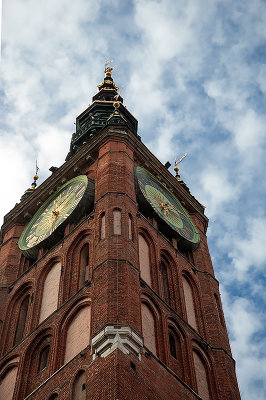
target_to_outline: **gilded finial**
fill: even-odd
[[[37,164],[37,159],[36,162],[36,166],[35,175],[33,177],[33,181],[30,188],[27,189],[24,193],[20,200],[22,201],[23,200],[29,196],[35,189],[37,185],[37,184],[36,180],[37,181],[39,177],[37,174],[39,170],[39,168]]]
[[[34,189],[35,189],[37,185],[36,181],[40,178],[39,177],[37,174],[39,170],[39,168],[37,164],[37,159],[36,161],[36,166],[35,175],[33,177],[34,182],[32,183],[31,188]]]
[[[184,155],[179,158],[180,159],[175,160],[175,165],[174,170],[176,173],[176,179],[179,181],[181,181],[179,173],[179,167],[177,166],[187,155],[187,153],[184,154]]]
[[[112,77],[112,70],[115,68],[107,65],[109,65],[114,61],[110,60],[105,62],[105,67],[104,71],[105,73],[105,77]]]
[[[120,102],[119,101],[115,101],[113,104],[113,105],[115,109],[114,114],[119,114],[118,108],[119,110]]]
[[[98,92],[102,90],[102,89],[109,90],[115,89],[117,93],[119,89],[118,87],[114,82],[112,76],[112,72],[115,67],[111,66],[108,65],[114,61],[110,60],[105,62],[105,68],[104,70],[105,74],[104,81],[101,82],[98,86]]]

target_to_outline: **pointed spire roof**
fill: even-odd
[[[73,133],[70,146],[70,150],[66,158],[67,161],[70,158],[85,145],[86,145],[91,138],[97,134],[108,125],[125,125],[131,132],[137,136],[137,127],[138,123],[134,116],[131,114],[123,104],[123,99],[120,94],[118,86],[115,83],[112,76],[112,72],[114,68],[109,66],[110,62],[105,63],[105,76],[103,81],[98,86],[98,90],[92,99],[93,103],[76,118],[76,132]]]
[[[105,71],[104,69],[105,75],[104,79],[98,86],[97,85],[98,89],[97,95],[93,96],[93,101],[97,100],[110,101],[119,101],[123,104],[123,99],[120,95],[119,90],[119,88],[115,83],[112,76],[112,72],[114,68],[115,67],[110,67],[106,65],[111,62],[109,62],[108,61],[105,65]]]

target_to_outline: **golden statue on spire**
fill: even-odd
[[[115,67],[108,66],[114,61],[112,60],[108,60],[110,61],[106,61],[105,64],[105,70],[104,68],[105,75],[106,77],[110,77],[112,76],[112,72]]]

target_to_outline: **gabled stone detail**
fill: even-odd
[[[120,349],[124,354],[128,354],[132,353],[136,356],[141,360],[141,350],[143,347],[143,338],[135,332],[128,326],[124,326],[116,327],[112,325],[107,326],[96,335],[92,338],[91,345],[91,349],[94,361],[98,356],[105,358],[116,349]]]

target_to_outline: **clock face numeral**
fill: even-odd
[[[88,184],[88,180],[86,176],[83,175],[72,179],[62,186],[57,192],[52,195],[36,213],[22,234],[18,244],[21,250],[27,254],[27,250],[39,245],[44,241],[60,227],[70,216],[79,205],[84,196],[85,192],[87,193]]]
[[[199,233],[187,212],[175,197],[159,180],[146,170],[138,166],[135,170],[137,183],[141,193],[160,218],[163,220],[188,243],[191,243],[194,247],[199,244]]]

